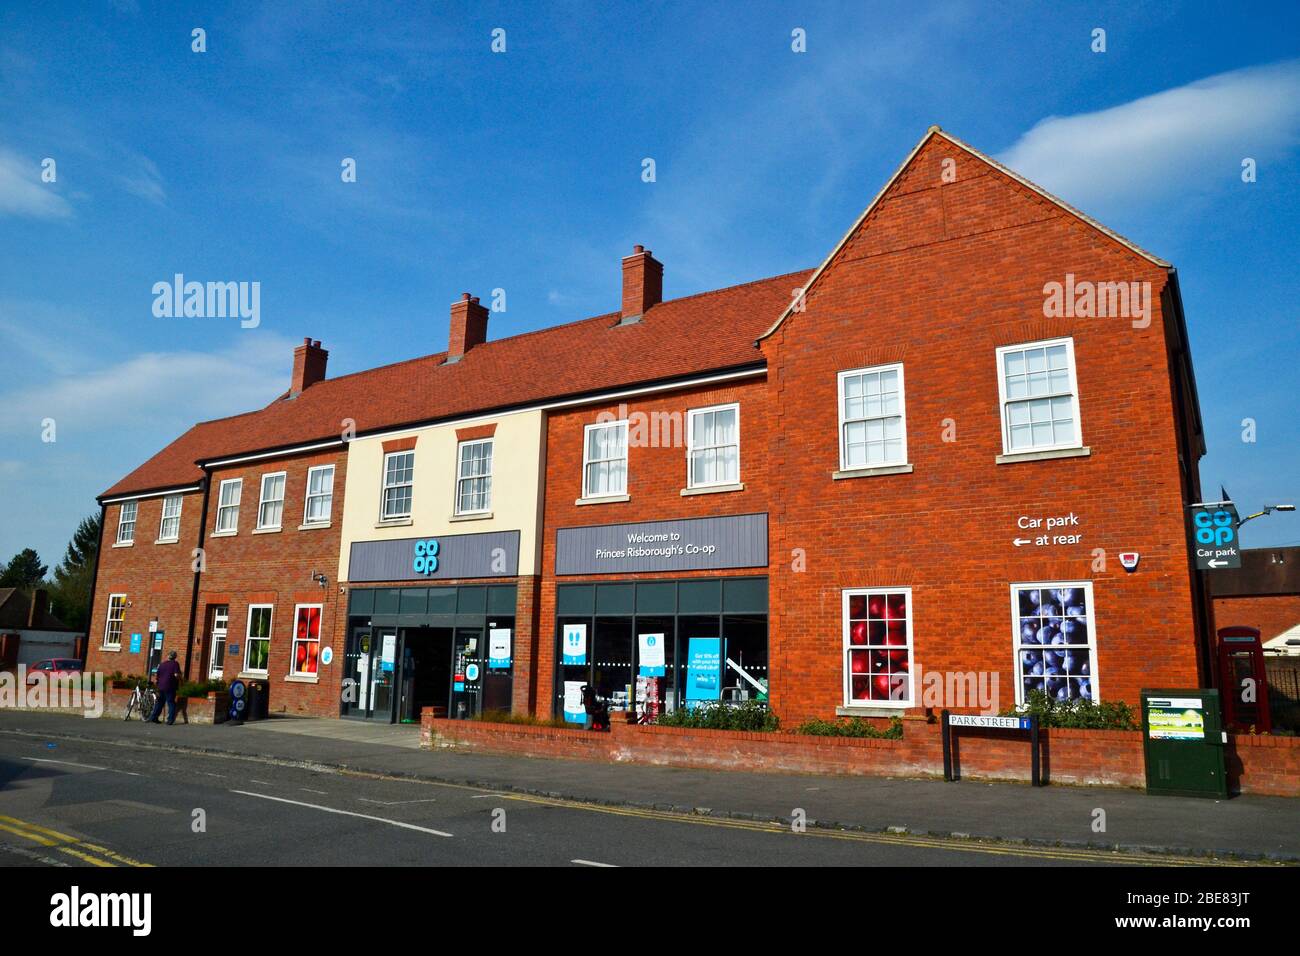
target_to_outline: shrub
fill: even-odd
[[[227,688],[225,681],[220,679],[213,680],[189,681],[182,684],[178,691],[178,698],[201,697],[206,698],[211,691],[224,692]]]
[[[1023,708],[1006,710],[1002,716],[1036,716],[1039,720],[1039,726],[1078,729],[1133,730],[1140,729],[1140,724],[1132,708],[1125,701],[1105,702],[1098,704],[1082,699],[1059,701],[1052,698],[1042,691],[1031,691]]]
[[[796,733],[815,736],[828,736],[887,739],[901,739],[903,735],[902,717],[894,716],[889,719],[889,725],[883,730],[867,720],[855,717],[844,720],[829,720],[817,718],[806,721],[797,728]]]
[[[734,705],[717,702],[703,702],[692,708],[679,708],[671,712],[660,714],[655,723],[662,726],[739,731],[774,732],[779,728],[779,718],[762,703],[751,699]]]
[[[530,714],[519,714],[502,710],[486,710],[474,716],[473,720],[485,722],[535,726],[556,727],[568,727],[572,728],[578,726],[567,722],[560,718],[540,718]]]

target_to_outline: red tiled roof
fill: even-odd
[[[198,424],[103,493],[103,497],[164,489],[192,483],[203,477],[195,462],[339,437],[346,419],[353,419],[358,433],[684,376],[762,362],[754,343],[788,304],[795,289],[812,274],[807,270],[660,303],[646,311],[639,322],[619,326],[617,312],[493,341],[471,348],[458,363],[446,364],[443,352],[316,383],[292,399],[281,397],[261,410]]]

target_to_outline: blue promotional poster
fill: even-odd
[[[564,626],[563,645],[563,663],[567,665],[581,665],[587,663],[587,624],[570,624]]]
[[[639,634],[639,675],[645,677],[663,677],[666,672],[664,634]]]
[[[685,691],[685,700],[688,707],[692,707],[702,701],[720,699],[721,671],[721,638],[690,638],[688,645],[688,658]]]

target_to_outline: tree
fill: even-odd
[[[41,563],[40,557],[34,549],[27,548],[15,555],[0,573],[0,587],[10,587],[29,592],[43,583],[49,567]]]
[[[54,571],[51,589],[56,615],[69,627],[83,629],[88,626],[90,610],[89,605],[101,532],[101,515],[97,512],[81,521],[68,545],[62,562]]]

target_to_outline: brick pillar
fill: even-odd
[[[538,622],[540,578],[536,576],[520,576],[517,580],[517,600],[515,629],[512,652],[513,663],[512,712],[516,714],[528,714],[533,712],[536,699],[537,642],[540,634],[546,630]]]

